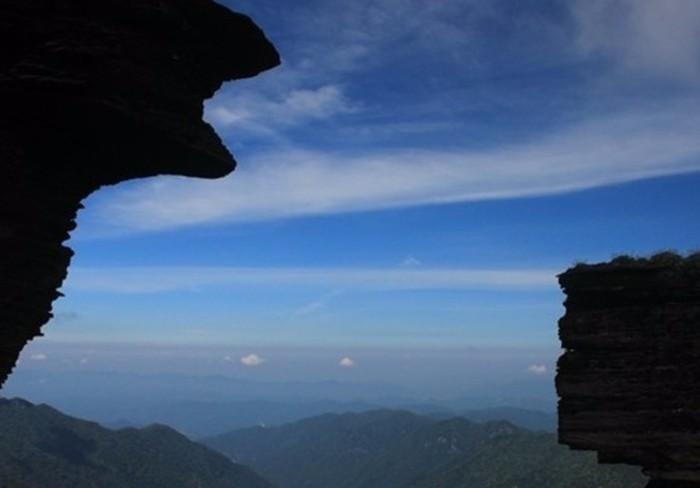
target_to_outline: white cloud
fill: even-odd
[[[356,366],[356,364],[354,360],[349,357],[343,357],[339,362],[339,366],[343,367],[344,368],[352,368]]]
[[[539,376],[544,375],[546,374],[548,370],[546,366],[542,364],[531,364],[533,365],[528,366],[527,371],[532,374],[535,375]]]
[[[254,367],[259,366],[265,362],[265,359],[261,357],[256,354],[250,354],[240,358],[240,363],[247,367]]]
[[[667,77],[683,78],[694,82],[700,75],[700,3],[696,0],[578,0],[574,5],[574,15],[578,25],[578,46],[585,54],[600,54],[610,57],[624,70]]]
[[[85,357],[83,358],[81,358],[79,362],[81,365],[85,365],[88,364],[89,360],[89,358]]]
[[[405,267],[414,267],[421,266],[422,262],[416,258],[412,256],[408,256],[402,260],[400,264],[400,266]]]
[[[71,268],[65,289],[93,292],[124,293],[154,293],[178,290],[197,290],[206,286],[321,286],[341,290],[410,290],[433,289],[498,289],[521,290],[556,288],[556,269],[503,269],[419,268],[248,268],[222,267],[124,267],[120,268]],[[324,302],[340,292],[334,292],[322,298]]]
[[[37,354],[32,354],[30,357],[31,360],[38,361],[44,361],[48,359],[48,357],[46,354],[42,353],[35,353]]]
[[[700,108],[696,101],[689,101],[682,107],[668,107],[589,121],[527,144],[482,150],[439,151],[411,149],[369,152],[362,154],[340,154],[288,149],[280,152],[259,154],[248,158],[245,165],[231,177],[215,181],[204,181],[173,177],[146,180],[114,193],[106,200],[98,201],[91,222],[93,229],[101,224],[103,233],[154,231],[204,223],[239,222],[444,203],[513,198],[561,193],[653,177],[700,170],[700,119],[696,115]]]

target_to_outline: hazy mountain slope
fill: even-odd
[[[454,461],[448,465],[424,475],[408,486],[412,488],[581,488],[640,488],[646,485],[647,479],[641,475],[640,468],[622,465],[597,465],[595,452],[572,451],[566,447],[557,444],[552,434],[520,431],[512,435],[499,437],[488,443],[473,456]]]
[[[223,456],[199,444],[195,443],[168,427],[156,425],[141,429],[108,430],[95,423],[69,417],[46,405],[35,405],[19,399],[9,400],[0,399],[0,487],[14,488],[48,486],[53,488],[110,487],[188,487],[267,488],[272,486],[248,468],[231,462]]]
[[[283,488],[467,488],[558,487],[635,488],[644,486],[644,480],[637,470],[611,466],[599,467],[591,453],[572,452],[557,444],[553,434],[529,432],[506,422],[473,423],[463,418],[439,420],[402,411],[381,410],[359,414],[323,415],[279,427],[244,429],[204,440],[209,445],[250,466]]]

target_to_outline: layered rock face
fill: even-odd
[[[565,352],[559,359],[556,383],[559,396],[559,441],[573,448],[598,451],[600,462],[641,465],[652,480],[648,487],[700,487],[700,253],[686,258],[666,253],[647,259],[618,258],[609,263],[594,265],[578,265],[558,277],[566,296],[566,313],[559,323],[559,334]]]
[[[212,96],[223,81],[253,76],[280,63],[278,53],[259,28],[247,17],[233,12],[209,0],[0,0],[0,221],[0,386],[4,382],[25,343],[40,333],[41,326],[51,318],[51,303],[58,295],[72,252],[62,244],[69,236],[81,200],[101,186],[133,178],[167,174],[212,178],[221,177],[234,170],[235,162],[211,127],[202,120],[203,100]]]

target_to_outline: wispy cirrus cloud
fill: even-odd
[[[313,89],[291,89],[277,99],[251,91],[218,97],[207,105],[207,119],[220,129],[226,130],[230,128],[252,132],[272,133],[274,127],[283,127],[306,123],[310,121],[327,119],[345,113],[350,113],[359,109],[343,92],[340,86],[327,84]]]
[[[695,0],[578,0],[572,4],[572,11],[577,24],[577,45],[584,55],[603,55],[613,62],[616,70],[660,77],[696,82],[700,76],[700,3]]]
[[[647,178],[700,170],[700,119],[696,115],[700,108],[696,100],[689,100],[682,106],[658,107],[585,121],[529,143],[479,150],[451,150],[391,149],[336,153],[294,149],[256,154],[249,158],[246,165],[230,177],[219,181],[196,181],[179,178],[153,179],[111,194],[109,199],[96,201],[88,217],[98,233],[123,233],[155,231],[199,224],[253,221],[436,204],[557,194]]]
[[[283,43],[285,58],[283,67],[252,80],[226,87],[208,104],[207,117],[226,138],[232,132],[231,145],[251,143],[236,173],[220,181],[198,181],[176,178],[150,180],[111,191],[106,198],[95,197],[82,217],[90,236],[107,236],[174,229],[201,224],[225,224],[461,202],[558,194],[637,180],[700,170],[699,101],[690,95],[681,103],[668,91],[653,92],[659,103],[623,103],[628,81],[667,76],[694,81],[700,73],[700,4],[692,0],[580,0],[566,5],[564,17],[548,17],[544,9],[531,6],[516,14],[489,1],[435,2],[384,0],[377,2],[314,2],[299,4],[292,10],[280,36],[295,42]],[[455,130],[471,116],[463,107],[475,101],[468,96],[475,78],[487,87],[477,96],[488,113],[517,108],[513,118],[525,118],[542,107],[523,102],[531,98],[488,82],[490,76],[511,76],[561,65],[577,65],[596,55],[609,59],[612,69],[598,67],[595,76],[572,76],[572,80],[593,79],[596,88],[578,85],[565,106],[576,105],[563,124],[532,135],[529,140],[477,149],[457,142],[442,150],[439,145],[414,143],[417,134]],[[389,83],[383,63],[400,59],[409,66],[436,58],[442,59],[438,67],[451,75],[431,78],[436,88],[428,92],[418,90],[422,83],[403,88],[399,104],[386,104]],[[504,57],[496,57],[483,22],[508,26],[508,40],[495,44]],[[534,78],[533,84],[542,83],[540,106],[548,106],[550,85],[543,78]],[[325,132],[309,127],[303,142],[293,140],[309,123],[328,122]],[[586,104],[597,99],[603,108],[608,97],[620,111],[592,110]],[[383,147],[378,133],[389,131],[402,143]],[[624,80],[602,90],[598,84],[620,72]],[[414,73],[397,62],[397,77],[411,78]],[[277,10],[273,2],[261,1],[262,9]],[[482,129],[487,139],[501,128]],[[526,61],[509,72],[510,61]],[[362,110],[363,118],[342,117]],[[454,89],[455,82],[464,83],[469,89]],[[470,59],[452,59],[453,52]]]
[[[552,289],[556,287],[555,270],[537,269],[447,269],[345,268],[245,268],[223,267],[126,267],[122,268],[72,268],[65,286],[69,290],[89,292],[134,294],[145,293],[157,293],[181,290],[195,290],[209,286],[244,286],[248,287],[283,286],[335,287],[347,290],[410,290],[433,289],[504,289],[515,290]]]

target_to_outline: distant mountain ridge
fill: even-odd
[[[190,440],[171,428],[161,425],[153,425],[140,429],[129,428],[113,431],[94,423],[67,416],[47,405],[36,405],[21,399],[0,399],[0,488],[31,488],[44,486],[54,488],[125,488],[180,488],[198,487],[217,488],[272,488],[271,484],[246,467],[232,462],[224,456]]]
[[[215,375],[192,375],[176,373],[136,373],[86,370],[72,371],[42,369],[20,369],[11,376],[3,389],[4,395],[21,397],[36,403],[47,403],[70,415],[112,426],[141,426],[157,423],[168,425],[193,438],[211,436],[233,430],[262,424],[277,425],[327,413],[359,412],[382,408],[409,410],[419,414],[445,413],[445,417],[460,416],[466,411],[479,412],[505,406],[547,412],[550,417],[543,430],[552,430],[556,422],[553,384],[539,380],[477,389],[467,396],[455,390],[454,397],[429,397],[426,392],[418,392],[382,383],[328,382],[270,382]],[[499,414],[495,418],[508,420],[517,425],[540,430],[544,425],[521,424],[521,417]]]
[[[519,427],[534,431],[555,432],[557,427],[557,418],[556,414],[535,410],[512,407],[494,407],[488,408],[464,410],[456,412],[457,415],[476,422],[484,422],[500,420],[505,420]]]
[[[383,409],[363,413],[327,414],[272,428],[258,427],[238,430],[202,441],[237,461],[251,466],[281,488],[458,488],[590,488],[641,488],[647,482],[637,469],[624,466],[598,466],[593,453],[573,452],[557,444],[553,434],[525,430],[503,421],[477,423],[458,417],[441,420],[404,411]]]

